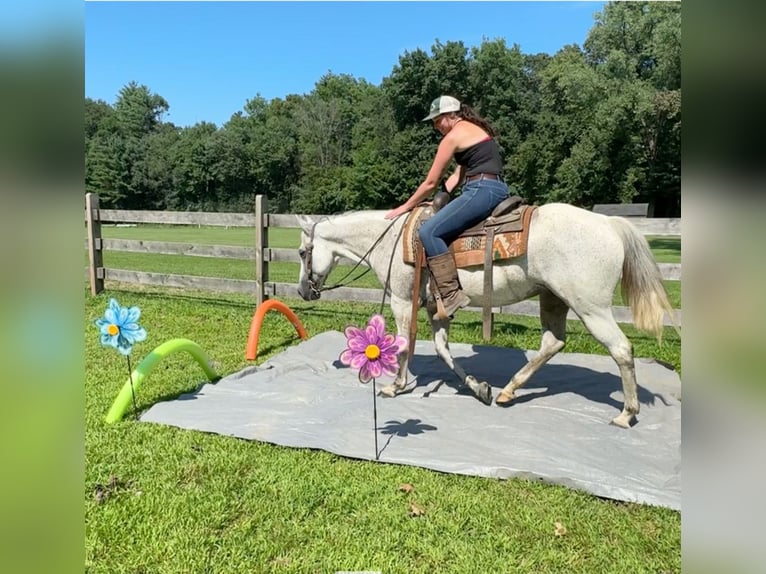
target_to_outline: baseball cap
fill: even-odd
[[[421,121],[428,121],[442,114],[452,112],[456,112],[460,110],[461,105],[460,101],[453,97],[449,96],[440,96],[432,101],[429,115]]]

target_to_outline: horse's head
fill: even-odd
[[[308,217],[299,215],[298,220],[302,230],[299,252],[301,264],[298,285],[298,293],[306,301],[319,299],[321,289],[325,281],[337,263],[337,259],[332,252],[328,243],[321,238],[316,232],[318,222],[315,222]]]

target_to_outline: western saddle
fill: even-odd
[[[526,253],[531,219],[537,206],[526,205],[519,195],[512,195],[497,206],[487,219],[464,231],[450,246],[457,268],[484,267],[484,278],[483,333],[485,341],[491,337],[492,301],[492,270],[494,262],[522,256]],[[423,203],[411,211],[406,221],[403,236],[403,254],[404,262],[415,266],[415,284],[413,296],[412,329],[416,329],[417,315],[422,268],[427,264],[418,233],[420,226],[435,213],[444,201],[437,197],[432,203]],[[411,353],[414,343],[414,334],[410,333]]]

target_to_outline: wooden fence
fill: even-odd
[[[299,228],[297,216],[293,214],[268,214],[265,196],[256,196],[254,213],[218,213],[116,210],[99,209],[98,195],[87,193],[85,216],[87,227],[87,246],[89,257],[88,275],[92,295],[104,291],[104,281],[108,280],[145,285],[253,294],[256,307],[269,297],[284,298],[298,298],[297,284],[270,282],[268,270],[270,262],[301,262],[296,248],[269,248],[268,228]],[[250,260],[254,261],[254,280],[241,280],[104,268],[102,254],[104,250]],[[255,248],[136,240],[103,239],[101,235],[101,223],[143,223],[243,227],[253,228]],[[644,235],[665,236],[680,236],[680,219],[657,219],[632,217],[631,221]],[[381,289],[342,287],[323,293],[321,299],[379,303],[384,295]],[[536,316],[540,313],[537,301],[530,300],[493,308],[493,313]],[[681,280],[681,264],[658,264],[665,280]],[[620,323],[633,323],[630,308],[617,306],[612,308],[616,319]],[[681,311],[676,309],[676,323],[681,325]],[[577,320],[577,316],[570,311],[569,319]],[[467,310],[482,311],[477,306]],[[666,325],[672,324],[666,316]],[[353,261],[340,261],[349,264]]]

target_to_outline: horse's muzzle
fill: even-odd
[[[299,285],[298,289],[298,293],[303,300],[307,301],[311,301],[318,300],[321,294],[320,292],[312,288],[303,285]]]

